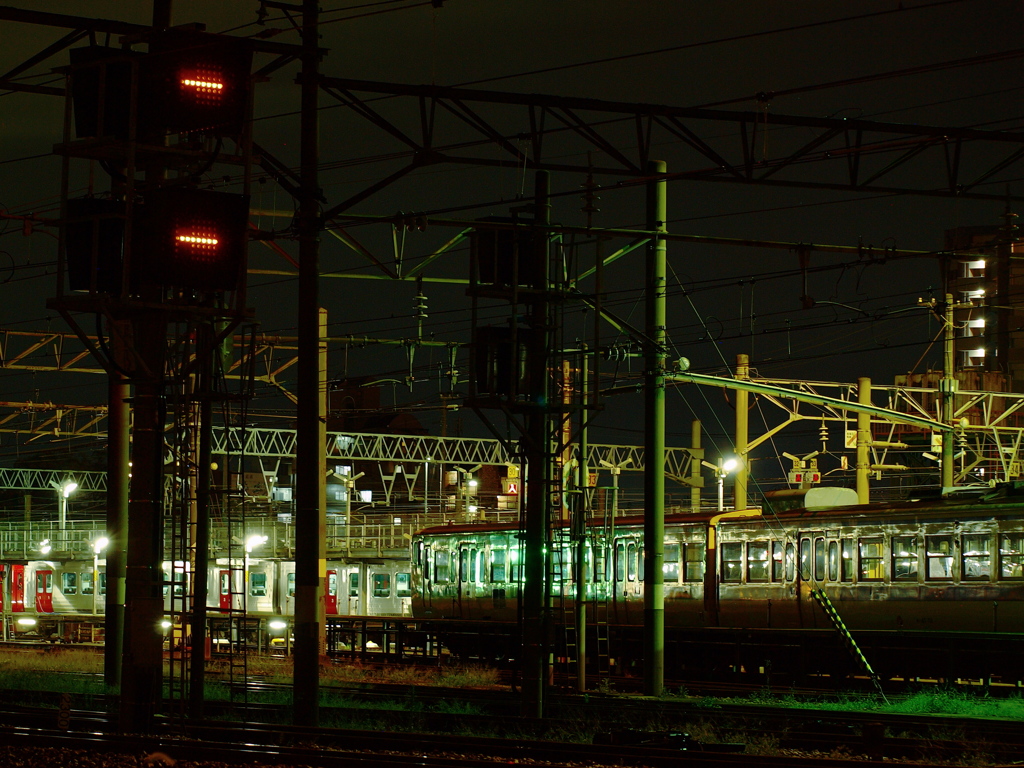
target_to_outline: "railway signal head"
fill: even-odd
[[[245,40],[209,34],[169,30],[151,39],[147,74],[140,97],[149,133],[182,133],[197,132],[236,136],[242,133],[248,109],[252,52]]]
[[[158,285],[209,291],[227,291],[236,289],[244,272],[246,257],[246,232],[248,216],[248,196],[204,190],[162,188],[146,193],[143,212],[136,225],[136,236],[133,240],[133,259],[140,284]]]

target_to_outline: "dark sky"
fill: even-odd
[[[1022,57],[817,90],[806,87],[1013,50],[1024,40],[1024,7],[1015,0],[864,0],[849,2],[717,0],[447,0],[439,10],[417,0],[324,0],[325,74],[404,83],[425,83],[685,106],[730,102],[725,109],[757,110],[757,92],[805,89],[770,101],[775,114],[851,117],[893,122],[1018,130],[1024,81]],[[813,276],[808,292],[826,305],[802,311],[795,253],[673,243],[669,248],[671,299],[669,330],[674,349],[703,371],[717,370],[746,351],[762,376],[850,381],[866,374],[883,383],[895,374],[942,364],[938,349],[925,346],[938,329],[922,311],[888,315],[940,290],[938,265],[929,258],[866,266],[854,257],[816,254],[812,263],[837,267]],[[1003,203],[902,196],[886,196],[679,181],[668,187],[670,231],[684,234],[931,250],[941,248],[944,230],[961,225],[998,223]],[[60,165],[56,158],[18,159],[47,153],[61,135],[61,98],[10,93],[0,98],[0,209],[56,215]],[[451,216],[468,219],[506,213],[533,181],[519,170],[432,166],[360,203],[351,212],[376,215],[457,209]],[[332,205],[401,167],[400,145],[324,96],[321,129],[323,186]],[[0,329],[43,330],[64,327],[43,305],[54,292],[55,238],[10,231],[0,237],[1,264],[15,267],[0,289]],[[333,334],[410,335],[414,286],[325,279],[323,289]],[[298,160],[295,67],[287,67],[257,90],[255,139],[290,164]],[[0,370],[0,399],[101,403],[95,381]],[[253,35],[256,3],[249,0],[175,2],[174,23],[202,21],[210,31]],[[295,333],[296,285],[291,278],[252,277],[251,303],[266,332]],[[444,341],[468,339],[469,304],[461,289],[428,287],[428,331]],[[671,444],[687,443],[692,412],[700,412],[722,442],[717,393],[685,388],[670,398]],[[148,2],[23,0],[19,7],[148,23]],[[641,251],[609,268],[610,298],[620,315],[642,325]],[[401,374],[408,362],[398,351],[332,349],[329,374]],[[1,22],[0,70],[6,71],[64,33],[44,27]],[[603,190],[595,226],[637,226],[644,220],[642,187]],[[595,440],[640,444],[636,398],[607,403]],[[555,202],[552,219],[567,224],[584,224],[579,176],[553,175]],[[366,263],[332,237],[323,237],[325,270],[367,272]],[[814,136],[802,128],[768,133],[759,150],[768,158]],[[351,232],[385,260],[391,260],[391,228],[360,226]],[[415,259],[453,234],[439,228],[407,236],[406,255]],[[677,141],[660,140],[655,149],[672,171],[694,162]],[[258,186],[254,206],[288,209],[289,197],[272,182]],[[991,180],[987,192],[1022,192],[1019,161]],[[424,383],[411,392],[400,386],[385,398],[437,404],[437,385]],[[565,344],[590,331],[590,317],[571,307],[566,316]],[[701,137],[717,146],[732,146],[732,125],[703,123]],[[427,274],[466,276],[464,249]],[[252,245],[252,266],[287,268],[270,250]],[[412,101],[388,100],[379,108],[399,120],[415,113]],[[586,146],[565,143],[566,158],[585,163]],[[924,179],[933,177],[939,154],[914,166]],[[31,71],[41,76],[66,62],[66,53]],[[615,142],[632,139],[630,126],[608,128]],[[484,435],[467,411],[465,433]],[[253,407],[280,407],[280,402],[261,397]],[[426,412],[423,421],[436,429],[437,413]],[[593,262],[594,252],[583,247],[577,258]],[[440,362],[424,351],[416,363]],[[274,40],[297,42],[287,31]]]

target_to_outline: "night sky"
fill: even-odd
[[[324,74],[340,77],[685,106],[721,105],[722,109],[1015,131],[1020,129],[1024,55],[950,68],[943,63],[1017,50],[1024,39],[1024,7],[1014,0],[863,0],[859,2],[636,0],[446,0],[439,9],[419,0],[323,0]],[[868,265],[855,256],[813,254],[812,265],[834,267],[812,275],[808,290],[819,306],[802,310],[795,252],[674,243],[670,247],[670,343],[701,372],[720,372],[743,351],[761,376],[850,382],[863,375],[887,383],[895,374],[941,367],[941,349],[927,346],[940,327],[923,312],[897,312],[942,291],[937,261],[928,258]],[[677,181],[669,185],[669,229],[680,234],[932,250],[942,248],[944,231],[956,226],[999,224],[1003,202]],[[60,160],[47,154],[61,136],[62,98],[16,92],[0,97],[0,210],[57,217]],[[350,214],[438,213],[461,220],[508,213],[532,187],[532,174],[510,163],[504,168],[429,165],[353,207]],[[322,185],[331,206],[405,165],[402,145],[323,94],[321,120]],[[54,228],[27,237],[12,223],[0,237],[0,330],[65,330],[44,301],[56,293]],[[325,278],[322,289],[333,335],[412,336],[414,285]],[[291,64],[257,89],[255,139],[284,162],[298,164],[296,65]],[[88,404],[104,402],[100,377],[1,371],[0,400]],[[248,35],[288,25],[272,10],[264,28],[254,24],[257,4],[251,0],[179,1],[175,5],[173,23],[204,22],[209,31]],[[704,417],[713,440],[725,451],[730,418],[718,392],[686,387],[669,394],[670,445],[686,445],[694,412]],[[250,303],[266,333],[295,334],[296,279],[285,276],[250,276]],[[439,341],[469,340],[469,303],[463,289],[430,285],[425,331]],[[643,326],[642,250],[609,266],[607,302],[621,317]],[[408,363],[401,351],[332,348],[329,376],[404,377]],[[149,23],[149,2],[32,0],[15,7]],[[9,70],[66,32],[1,21],[0,71]],[[645,217],[642,185],[602,189],[595,227],[637,227]],[[607,402],[592,440],[639,445],[639,395]],[[580,176],[552,174],[553,222],[585,225]],[[439,355],[420,352],[422,384],[386,390],[385,402],[437,405]],[[333,237],[323,236],[323,270],[367,274],[373,267]],[[808,128],[770,130],[756,151],[770,159],[815,136]],[[385,262],[393,261],[391,227],[361,224],[350,233]],[[439,227],[406,235],[405,259],[412,264],[455,232]],[[660,137],[652,152],[673,171],[696,166],[681,142]],[[254,186],[253,207],[291,209],[289,194],[269,181]],[[986,182],[984,192],[1024,193],[1019,160]],[[592,318],[576,305],[565,310],[563,344],[592,332]],[[723,149],[735,143],[732,124],[699,123],[700,138]],[[426,272],[434,276],[468,276],[464,246]],[[416,113],[413,99],[387,99],[376,104],[383,114],[406,124]],[[50,69],[67,64],[66,51],[22,76],[28,83],[60,83]],[[266,247],[252,244],[251,268],[291,269]],[[587,145],[568,141],[553,146],[570,162],[587,163]],[[930,154],[910,166],[923,180],[935,177],[942,154]],[[628,151],[633,127],[607,125],[606,136]],[[252,411],[284,409],[284,401],[261,389]],[[602,369],[609,380],[642,370],[637,362]],[[487,113],[499,127],[521,131],[521,125],[496,108]],[[462,412],[463,435],[487,435],[469,411]],[[220,189],[237,189],[216,169],[205,180]],[[2,435],[0,460],[17,452],[13,436]],[[581,244],[575,258],[592,265],[594,247]],[[817,449],[815,428],[795,450]],[[417,414],[435,432],[437,411]],[[288,221],[263,218],[256,223],[270,230]],[[284,30],[275,41],[297,43],[297,34]],[[818,179],[826,171],[809,166],[803,178]],[[610,186],[627,179],[598,176],[595,182]],[[765,102],[757,94],[796,90]],[[603,344],[617,340],[611,327],[603,329]],[[886,78],[884,74],[914,68],[918,73]],[[297,244],[283,239],[280,243],[294,257]]]

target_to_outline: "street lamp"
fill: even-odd
[[[724,478],[731,472],[736,469],[739,463],[737,459],[731,458],[725,460],[720,456],[715,465],[705,461],[700,462],[705,466],[715,471],[717,482],[717,510],[720,512],[724,510]]]
[[[92,579],[93,583],[92,597],[93,609],[92,611],[94,615],[98,615],[98,610],[99,576],[98,565],[99,555],[109,544],[109,539],[104,536],[97,539],[92,546],[94,554]]]
[[[72,480],[66,480],[61,483],[51,482],[51,486],[57,490],[58,494],[58,526],[60,531],[65,531],[68,506],[68,498],[78,487],[78,483]]]

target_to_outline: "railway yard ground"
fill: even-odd
[[[177,768],[217,768],[228,765],[340,766],[345,765],[479,765],[512,764],[558,766],[739,766],[885,764],[992,766],[1019,764],[1024,757],[1024,700],[1019,693],[965,685],[881,697],[860,693],[841,694],[806,691],[677,690],[659,700],[605,689],[584,695],[552,690],[543,722],[518,716],[519,697],[495,670],[482,668],[385,668],[342,664],[324,666],[319,730],[290,727],[288,663],[282,659],[254,661],[245,680],[216,679],[224,670],[213,664],[208,669],[208,696],[200,727],[194,719],[179,719],[172,703],[158,735],[134,738],[117,735],[98,671],[99,655],[80,649],[6,653],[0,664],[0,689],[5,690],[0,741],[0,766],[90,768],[173,765]]]

